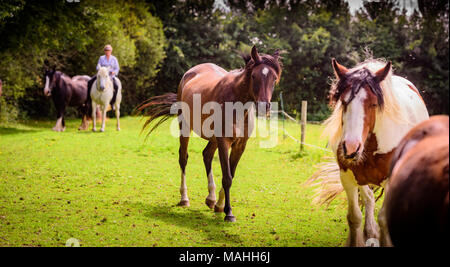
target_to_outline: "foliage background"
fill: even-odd
[[[408,15],[397,0],[384,0],[375,2],[365,1],[363,7],[352,14],[345,0],[327,1],[308,0],[274,1],[257,0],[251,1],[230,0],[226,1],[201,0],[131,1],[124,0],[67,2],[58,0],[48,1],[5,0],[0,2],[0,77],[3,81],[3,95],[0,101],[0,122],[35,117],[54,117],[54,112],[51,103],[42,94],[42,75],[45,68],[54,66],[70,76],[82,74],[94,75],[97,59],[102,53],[102,48],[107,42],[112,45],[121,65],[120,77],[124,85],[122,115],[131,114],[134,108],[148,97],[166,92],[174,92],[183,73],[194,65],[205,62],[212,62],[229,69],[243,67],[238,51],[247,51],[255,43],[261,52],[270,53],[277,48],[284,50],[283,59],[284,68],[282,80],[275,93],[275,102],[282,90],[287,111],[296,115],[300,109],[301,100],[309,100],[309,120],[322,120],[329,114],[327,94],[332,73],[330,61],[334,56],[343,64],[350,67],[366,58],[369,54],[376,58],[385,58],[393,61],[396,73],[411,80],[421,90],[431,114],[449,113],[448,99],[449,95],[449,2],[440,0],[417,0],[418,9]]]

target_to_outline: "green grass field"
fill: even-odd
[[[64,246],[68,238],[77,238],[83,246],[343,246],[347,235],[346,208],[342,201],[336,201],[327,208],[312,205],[313,189],[304,186],[304,182],[315,171],[314,167],[323,156],[332,154],[316,149],[307,147],[305,152],[299,154],[299,145],[289,138],[283,139],[280,120],[278,145],[270,149],[259,148],[259,138],[250,139],[246,150],[239,164],[231,191],[233,212],[237,219],[237,223],[224,223],[224,213],[214,213],[203,203],[208,193],[207,181],[201,153],[207,142],[199,138],[190,138],[187,183],[191,206],[187,208],[177,207],[179,199],[180,170],[178,164],[178,140],[169,134],[169,123],[165,123],[145,141],[144,135],[139,135],[143,120],[136,117],[126,117],[121,120],[122,132],[115,131],[115,118],[108,121],[105,133],[77,132],[79,120],[68,120],[66,133],[57,133],[50,130],[55,121],[30,121],[22,124],[0,125],[0,246]],[[308,125],[306,142],[323,147],[327,142],[320,138],[321,126]],[[221,183],[220,163],[216,154],[212,165],[217,187],[217,196]],[[299,136],[300,127],[292,123],[285,123],[290,135]]]

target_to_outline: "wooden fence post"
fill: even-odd
[[[305,138],[306,132],[307,114],[307,101],[302,101],[301,112],[301,139],[300,150],[303,151],[304,149]]]
[[[286,136],[285,133],[285,122],[284,107],[283,94],[282,90],[280,93],[281,107],[282,112],[280,113],[282,113],[283,127],[283,140],[284,140]]]

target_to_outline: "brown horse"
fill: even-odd
[[[242,56],[246,64],[244,69],[227,72],[223,68],[211,63],[200,64],[188,70],[180,81],[177,94],[171,93],[151,98],[137,109],[142,110],[150,106],[149,113],[150,117],[145,124],[144,128],[158,117],[163,117],[150,131],[154,130],[161,122],[169,118],[171,106],[177,102],[183,104],[187,108],[177,112],[181,130],[179,154],[179,163],[181,170],[181,186],[180,190],[181,196],[180,206],[189,206],[185,174],[185,169],[188,157],[188,144],[190,135],[192,131],[209,141],[203,152],[203,158],[208,180],[209,195],[206,199],[207,206],[217,212],[226,212],[225,221],[235,222],[235,217],[232,213],[230,201],[230,189],[237,165],[245,149],[247,141],[251,134],[254,114],[252,107],[244,110],[239,117],[235,109],[231,121],[227,121],[225,107],[257,102],[259,106],[270,109],[270,103],[274,87],[281,77],[281,67],[279,61],[279,53],[277,50],[273,55],[259,54],[254,46],[250,55]],[[219,199],[216,204],[215,186],[211,168],[212,160],[218,148],[222,172],[222,188],[219,194]],[[196,109],[203,110],[208,108],[207,103],[217,103],[216,108],[212,114],[216,115],[220,114],[221,121],[216,121],[210,125],[209,130],[213,130],[213,134],[205,134],[204,127],[207,122],[209,115],[196,113]],[[201,102],[196,102],[196,95],[201,97]],[[187,120],[188,126],[183,127]]]
[[[387,225],[393,245],[398,246],[437,245],[446,245],[448,241],[449,205],[449,116],[433,116],[428,120],[414,127],[402,140],[396,150],[391,167],[392,172],[385,198]]]

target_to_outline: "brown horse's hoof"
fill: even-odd
[[[236,217],[232,215],[230,216],[226,216],[224,220],[226,222],[235,222],[236,221]]]
[[[184,207],[188,207],[190,206],[190,202],[187,200],[183,200],[179,202],[177,206]]]
[[[215,203],[216,203],[215,201],[210,199],[206,199],[205,202],[206,205],[211,209],[215,209]]]
[[[224,211],[224,207],[218,207],[217,205],[215,206],[214,207],[214,212],[223,212]]]

